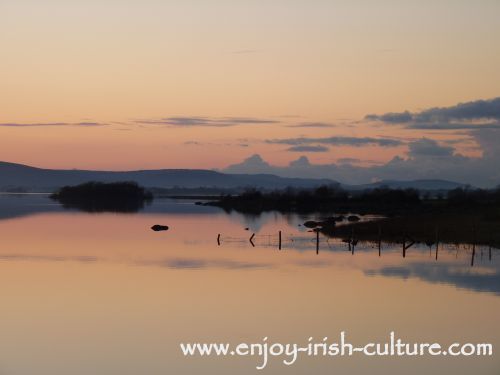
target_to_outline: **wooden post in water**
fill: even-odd
[[[278,235],[279,239],[279,242],[278,245],[280,251],[282,247],[282,233],[283,232],[279,231],[279,237]]]
[[[218,234],[217,239],[218,246],[220,246],[220,240],[221,234]]]
[[[472,253],[471,266],[475,265],[474,264],[474,260],[476,251],[476,231],[475,224],[473,224],[473,248]]]
[[[436,250],[435,259],[437,262],[438,258],[439,241],[439,227],[437,226],[435,231],[436,241]]]
[[[406,254],[406,231],[403,236],[403,258],[405,258]]]
[[[490,242],[489,249],[489,260],[491,263],[492,259],[492,247]]]
[[[354,236],[354,227],[352,227],[351,230],[351,237],[350,241],[351,245],[351,253],[353,256],[354,252],[355,245]]]
[[[315,229],[316,235],[316,254],[319,254],[319,229]]]
[[[405,238],[403,246],[403,257],[407,256],[406,255],[406,250],[413,246],[416,242],[411,236],[405,235]],[[408,245],[406,245],[406,239],[408,239],[410,241]]]
[[[378,226],[378,248],[379,258],[381,255],[381,235],[382,233],[380,223]]]

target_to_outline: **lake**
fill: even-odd
[[[477,246],[473,268],[471,264],[472,246],[465,244],[443,244],[436,261],[434,248],[418,244],[408,249],[403,259],[401,244],[382,244],[380,257],[376,244],[358,243],[353,252],[340,240],[320,236],[318,254],[316,250],[316,235],[299,224],[319,216],[267,213],[256,216],[227,213],[216,207],[196,206],[193,201],[159,199],[139,213],[129,214],[105,213],[95,214],[66,210],[43,195],[0,195],[0,375],[74,375],[255,374],[261,361],[258,357],[183,357],[179,343],[196,342],[260,343],[266,336],[273,342],[308,344],[308,339],[337,341],[342,330],[352,343],[385,342],[391,330],[407,342],[472,343],[492,343],[495,349],[500,347],[500,251]],[[358,355],[351,357],[300,356],[292,366],[283,365],[282,358],[271,358],[262,373],[275,374],[446,374],[498,374],[500,358],[495,351],[492,357],[369,357]],[[155,224],[169,225],[169,231],[155,232],[149,228]],[[282,233],[282,250],[278,249],[278,231]],[[248,239],[254,232],[253,245]]]

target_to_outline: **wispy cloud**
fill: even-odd
[[[249,147],[249,144],[244,142],[239,143],[229,142],[218,143],[210,142],[204,142],[192,140],[190,141],[185,141],[183,144],[187,146],[212,146],[239,147]]]
[[[375,145],[383,147],[396,147],[404,144],[404,142],[396,139],[388,138],[357,137],[338,136],[331,136],[333,137],[317,138],[310,138],[304,137],[281,139],[274,139],[264,141],[270,144],[284,144],[293,146],[317,144],[323,144],[339,146],[349,146],[358,147],[370,145]]]
[[[287,127],[298,128],[327,128],[336,127],[336,125],[334,124],[322,122],[302,122],[302,123],[290,125],[287,125]]]
[[[52,123],[0,123],[0,127],[21,127],[19,128],[26,127],[58,127],[56,126],[65,127],[95,127],[104,126],[107,124],[95,122],[81,122],[75,123],[55,122]]]
[[[413,115],[408,111],[403,112],[394,112],[386,113],[381,115],[371,114],[365,116],[365,120],[378,121],[395,124],[408,123],[413,120]]]
[[[147,125],[162,125],[176,127],[226,127],[242,125],[262,125],[279,123],[280,121],[275,120],[250,117],[223,117],[219,118],[205,117],[169,117],[160,119],[138,120],[134,122]]]
[[[325,152],[329,151],[329,148],[324,146],[316,145],[300,145],[296,146],[293,146],[287,149],[287,151],[296,152]]]
[[[408,111],[400,112],[392,112],[379,115],[375,114],[370,114],[365,116],[365,120],[372,121],[378,121],[387,124],[392,124],[401,125],[408,128],[426,130],[470,130],[482,128],[483,129],[500,129],[500,97],[489,100],[480,100],[463,103],[447,107],[436,107],[413,113]]]
[[[489,129],[500,129],[500,121],[495,123],[468,123],[470,124],[462,123],[412,123],[409,127],[413,129],[426,130],[475,130],[480,128]]]

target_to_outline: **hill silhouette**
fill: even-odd
[[[19,164],[4,162],[0,162],[0,191],[19,192],[53,192],[63,186],[80,184],[90,181],[108,182],[133,181],[148,188],[177,189],[181,188],[192,189],[201,188],[220,189],[220,193],[227,189],[236,189],[239,193],[248,187],[271,190],[289,187],[300,188],[314,188],[324,185],[335,185],[339,183],[331,178],[318,179],[282,177],[270,174],[228,174],[210,170],[196,169],[171,169],[120,171],[99,171],[74,169],[70,170],[46,169]],[[464,185],[450,181],[440,180],[416,180],[414,181],[383,181],[372,184],[362,185],[340,185],[346,190],[362,190],[386,186],[390,188],[413,188],[423,190],[447,191]]]
[[[210,170],[192,169],[166,169],[152,170],[118,171],[68,170],[43,169],[19,164],[0,162],[0,191],[6,191],[14,189],[22,189],[33,191],[53,192],[63,186],[76,185],[91,181],[108,182],[133,181],[148,188],[172,188],[176,187],[193,188],[206,187],[233,188],[246,187],[250,186],[267,189],[276,189],[291,186],[305,188],[315,187],[320,185],[336,183],[334,180],[325,179],[287,178],[265,174],[252,175],[240,174],[226,174]]]

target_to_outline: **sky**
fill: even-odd
[[[383,179],[446,178],[482,186],[500,185],[500,177],[495,167],[500,159],[500,42],[500,2],[493,0],[376,1],[291,0],[0,0],[0,160],[49,168],[113,169],[198,168],[251,173],[263,172],[291,176],[331,178],[349,183],[363,183]]]

